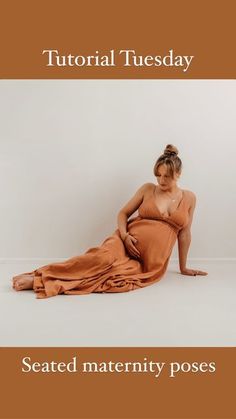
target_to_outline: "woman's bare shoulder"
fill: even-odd
[[[148,190],[156,188],[155,187],[155,185],[153,183],[149,182],[144,184],[143,183],[142,187],[144,190]]]
[[[185,195],[187,198],[190,204],[192,205],[196,203],[196,197],[195,193],[192,192],[192,191],[184,189],[183,192],[184,190]]]
[[[144,196],[150,194],[150,192],[152,192],[154,190],[155,186],[153,183],[149,182],[144,184],[143,184],[140,189],[141,189]]]

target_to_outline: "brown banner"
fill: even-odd
[[[127,0],[112,1],[106,0],[93,1],[79,0],[62,1],[58,0],[25,0],[17,1],[1,0],[0,37],[1,41],[0,78],[6,79],[65,78],[76,79],[85,78],[116,78],[191,79],[195,78],[226,79],[235,78],[236,73],[235,58],[235,11],[236,5],[234,0],[217,1],[213,0],[172,0],[167,1],[149,0],[145,1]]]
[[[234,400],[236,367],[236,348],[147,348],[0,348],[1,376],[1,410],[0,417],[6,419],[70,419],[74,418],[99,419],[139,419],[169,418],[180,419],[203,419],[218,418],[227,419],[236,417],[236,409]]]

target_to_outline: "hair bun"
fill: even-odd
[[[173,157],[178,155],[178,149],[174,146],[170,144],[169,144],[165,147],[164,154],[166,156],[171,156],[169,157],[173,156]]]

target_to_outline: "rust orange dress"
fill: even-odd
[[[128,221],[127,229],[137,240],[136,246],[141,254],[140,259],[134,259],[127,253],[118,229],[99,246],[91,248],[85,253],[62,262],[46,265],[33,271],[34,277],[33,288],[38,298],[45,298],[63,294],[113,293],[130,291],[150,285],[160,280],[166,271],[170,256],[179,231],[189,222],[188,206],[184,190],[182,193],[182,198],[176,210],[171,214],[167,216],[160,213],[155,202],[154,192],[142,202],[138,210],[138,216]]]

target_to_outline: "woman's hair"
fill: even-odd
[[[164,152],[157,160],[154,167],[154,175],[157,176],[159,166],[160,166],[164,164],[167,166],[168,173],[170,174],[172,178],[174,177],[174,173],[180,173],[182,168],[182,162],[180,158],[178,156],[178,149],[174,146],[170,144],[168,144],[165,148]]]

